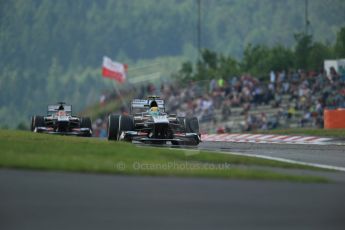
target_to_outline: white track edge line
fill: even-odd
[[[292,163],[301,165],[310,166],[326,169],[341,171],[345,172],[345,167],[334,166],[330,165],[326,165],[322,164],[305,162],[301,161],[292,160],[283,158],[267,156],[263,155],[254,154],[250,154],[231,152],[227,152],[221,151],[221,153],[244,156],[260,158],[265,159],[278,161],[288,163]]]

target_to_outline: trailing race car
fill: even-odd
[[[146,99],[134,99],[131,103],[130,115],[110,115],[108,119],[108,140],[112,140],[117,141],[121,140],[128,141],[137,141],[145,143],[150,143],[163,144],[170,142],[174,145],[198,145],[200,142],[199,123],[197,117],[178,117],[175,115],[168,115],[165,111],[165,105],[163,100],[155,96],[151,96]]]
[[[39,133],[59,134],[64,135],[72,135],[89,137],[92,136],[92,130],[91,119],[86,117],[87,118],[80,118],[72,115],[72,105],[66,105],[62,101],[56,105],[49,105],[48,108],[47,116],[33,116],[31,120],[31,131]]]

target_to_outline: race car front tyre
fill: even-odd
[[[108,132],[108,140],[112,140],[117,141],[119,137],[119,132],[120,120],[120,116],[118,115],[109,115],[108,120],[108,128],[107,126]]]
[[[90,118],[88,117],[83,117],[82,119],[81,117],[80,127],[83,128],[87,128],[92,129],[92,123]]]
[[[121,125],[120,130],[123,131],[133,131],[134,129],[134,124],[133,117],[131,116],[125,115],[121,115],[120,118],[120,123]]]
[[[120,140],[120,136],[123,131],[133,131],[134,129],[134,122],[132,116],[124,115],[110,115],[108,119],[108,140],[112,140],[116,141]],[[125,140],[128,141],[132,141],[130,140]]]
[[[177,141],[171,141],[172,146],[173,145],[176,145],[177,146],[181,144]]]
[[[80,128],[88,128],[91,132],[85,136],[91,136],[92,134],[92,123],[90,118],[88,117],[82,117],[80,123]]]
[[[42,116],[34,116],[32,117],[31,126],[31,131],[32,131],[36,130],[34,129],[38,127],[43,127],[45,126],[44,117]]]
[[[119,134],[117,135],[122,135],[120,134],[124,131],[133,131],[134,129],[134,121],[132,116],[125,115],[121,115],[120,117],[120,121]],[[130,139],[125,139],[125,141],[133,141]]]

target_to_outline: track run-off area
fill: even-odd
[[[250,134],[211,134],[211,135],[202,135],[202,143],[200,143],[199,148],[205,150],[227,152],[233,154],[256,157],[294,163],[304,164],[329,169],[337,170],[345,172],[345,141],[341,139],[336,138],[309,136],[285,135]]]

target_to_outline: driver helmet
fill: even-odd
[[[65,116],[66,114],[66,112],[64,110],[64,106],[62,105],[61,104],[58,108],[57,115],[60,116]]]
[[[158,105],[156,101],[152,101],[150,104],[150,112],[154,113],[158,113],[159,110]]]

